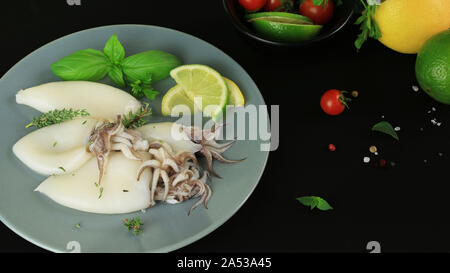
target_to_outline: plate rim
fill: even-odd
[[[194,39],[207,44],[218,50],[233,61],[237,66],[247,73],[248,76],[251,81],[257,88],[258,94],[261,98],[265,106],[266,104],[264,98],[258,87],[252,78],[242,66],[230,56],[218,47],[202,39],[188,33],[174,29],[155,25],[137,24],[114,24],[110,25],[106,25],[89,28],[70,33],[48,42],[34,50],[21,59],[5,72],[0,79],[0,85],[6,76],[11,73],[14,68],[43,48],[57,41],[71,37],[80,33],[100,29],[114,27],[126,27],[149,28],[155,28],[178,33],[182,35],[186,35]],[[154,252],[165,253],[174,251],[191,244],[205,237],[217,229],[234,216],[241,208],[257,187],[263,175],[266,168],[270,153],[268,150],[264,155],[263,167],[260,171],[255,184],[242,200],[230,214],[222,217],[199,232],[176,243],[150,251],[143,251],[146,252]],[[64,252],[59,249],[53,247],[38,239],[28,235],[23,232],[13,224],[5,220],[1,208],[0,211],[0,221],[13,232],[29,242],[48,251],[59,253]],[[270,116],[268,114],[269,127],[270,129]]]

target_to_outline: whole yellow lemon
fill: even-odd
[[[378,40],[388,47],[396,51],[403,53],[417,53],[425,42],[433,35],[442,31],[450,28],[450,0],[387,0],[377,7],[374,18],[379,26],[382,37]]]

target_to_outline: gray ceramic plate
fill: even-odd
[[[103,215],[86,213],[60,206],[46,197],[33,191],[40,182],[45,178],[31,171],[14,157],[11,148],[16,141],[31,131],[23,127],[31,117],[38,114],[35,110],[15,103],[15,94],[20,89],[58,80],[49,69],[50,64],[77,50],[88,48],[101,49],[112,34],[116,32],[128,55],[151,49],[163,50],[179,56],[185,64],[194,63],[209,65],[237,83],[243,91],[247,104],[261,105],[265,104],[258,88],[241,66],[217,48],[199,39],[184,33],[160,27],[139,25],[114,25],[86,30],[63,37],[40,48],[24,58],[6,73],[0,80],[0,123],[4,126],[0,138],[0,220],[19,235],[40,247],[57,252],[68,252],[72,245],[80,244],[81,252],[167,252],[180,248],[201,238],[216,229],[233,215],[244,203],[256,186],[263,172],[269,153],[260,151],[260,141],[238,141],[225,155],[229,158],[248,158],[239,164],[225,165],[216,162],[215,169],[223,178],[210,181],[213,194],[208,204],[209,210],[199,206],[189,217],[186,213],[195,201],[190,200],[179,205],[160,204],[144,212],[116,215]],[[145,222],[143,233],[136,237],[123,226],[122,219],[138,216]],[[163,93],[175,84],[171,78],[157,83],[156,88]],[[160,120],[160,97],[152,104],[154,121]],[[81,229],[73,227],[81,221]]]

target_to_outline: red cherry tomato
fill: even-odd
[[[347,100],[340,90],[333,89],[326,91],[322,96],[320,101],[320,105],[323,111],[328,114],[331,115],[338,115],[342,113],[345,109],[346,107],[345,101]]]
[[[279,11],[281,12],[285,10],[283,9],[285,8],[281,7],[284,3],[286,5],[287,3],[285,2],[290,1],[292,2],[291,6],[292,4],[293,6],[293,0],[267,0],[267,4],[265,6],[265,11],[271,12],[274,11]]]
[[[329,144],[329,150],[331,151],[335,151],[336,149],[335,145],[331,144]]]
[[[248,11],[252,12],[257,11],[264,7],[266,4],[267,0],[239,0],[240,5],[245,9]]]
[[[314,23],[319,25],[323,25],[329,22],[331,19],[333,15],[334,11],[334,5],[332,0],[329,0],[326,6],[322,5],[318,6],[314,5],[313,0],[304,0],[299,7],[299,13],[311,19]]]

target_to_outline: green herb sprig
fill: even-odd
[[[95,49],[86,49],[75,52],[59,60],[51,65],[51,69],[55,75],[64,80],[74,80],[97,81],[103,78],[107,75],[116,85],[122,88],[130,87],[130,93],[139,99],[145,96],[153,101],[158,92],[153,89],[151,85],[169,76],[170,71],[177,66],[181,65],[181,61],[175,56],[169,53],[158,50],[151,50],[139,53],[125,58],[125,50],[118,38],[114,33],[106,43],[103,52]]]
[[[132,231],[135,236],[140,234],[141,232],[142,234],[142,225],[144,225],[139,216],[135,217],[137,218],[127,219],[123,219],[124,225],[129,229],[127,230]]]
[[[63,110],[53,110],[46,113],[42,114],[38,117],[33,117],[28,125],[26,125],[26,128],[33,126],[37,127],[35,128],[40,128],[70,120],[71,120],[77,117],[82,117],[89,116],[89,113],[85,110],[61,109]]]
[[[327,201],[320,197],[314,196],[303,196],[305,197],[300,197],[296,199],[302,204],[311,208],[311,210],[317,207],[320,210],[324,211],[333,209],[329,204]]]
[[[148,122],[148,117],[152,115],[151,109],[149,106],[149,104],[144,102],[144,105],[135,113],[129,112],[129,114],[128,115],[124,115],[122,119],[122,124],[123,124],[125,128],[129,128],[131,129],[143,126],[145,124]]]
[[[354,44],[358,51],[360,50],[364,42],[369,38],[377,39],[381,38],[381,33],[378,25],[373,18],[376,11],[377,5],[375,4],[367,4],[362,0],[361,1],[362,5],[364,6],[364,10],[361,16],[357,18],[355,24],[360,26],[361,33],[358,36],[354,43]]]
[[[143,83],[140,79],[135,81],[136,82],[130,83],[131,89],[131,94],[135,97],[139,99],[145,96],[146,97],[152,100],[154,100],[157,94],[158,96],[159,92],[154,89],[151,85],[151,75],[147,84]]]

